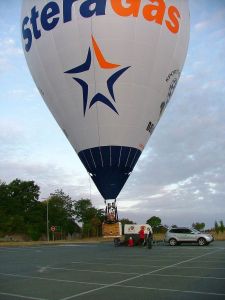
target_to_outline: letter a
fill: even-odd
[[[150,21],[154,21],[159,24],[162,25],[165,12],[165,10],[166,6],[164,0],[150,0],[150,2],[155,3],[156,3],[157,1],[158,5],[154,5],[150,4],[145,6],[143,9],[143,15],[146,20]]]
[[[91,17],[95,14],[97,15],[95,16],[104,15],[105,15],[106,4],[106,0],[86,0],[85,2],[81,4],[80,9],[80,13],[83,17],[87,18]],[[91,9],[91,5],[95,5],[94,9]]]

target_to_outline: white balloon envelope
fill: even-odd
[[[29,68],[35,82],[45,102],[91,176],[100,192],[105,199],[115,199],[118,195],[134,167],[171,97],[175,88],[181,72],[187,52],[189,37],[189,24],[190,20],[188,4],[186,0],[169,1],[157,0],[57,0],[53,1],[41,0],[24,0],[22,7],[22,43]]]

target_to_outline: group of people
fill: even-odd
[[[138,244],[141,246],[143,246],[147,244],[147,245],[150,249],[152,245],[152,241],[153,237],[152,233],[150,229],[148,230],[148,234],[145,234],[145,231],[143,227],[142,226],[139,232],[139,239]]]
[[[105,222],[108,223],[116,223],[118,221],[118,217],[116,204],[114,201],[113,203],[109,203],[106,205],[105,216]]]

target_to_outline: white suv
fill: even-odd
[[[177,228],[170,228],[166,233],[165,238],[165,242],[167,242],[172,246],[174,246],[183,243],[198,243],[198,245],[202,246],[207,245],[213,241],[214,239],[212,235],[200,232],[194,229],[192,229],[184,227],[181,227]]]

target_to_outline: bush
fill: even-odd
[[[34,241],[38,241],[40,238],[42,234],[40,230],[38,229],[40,228],[34,227],[29,227],[27,232],[29,237]]]

